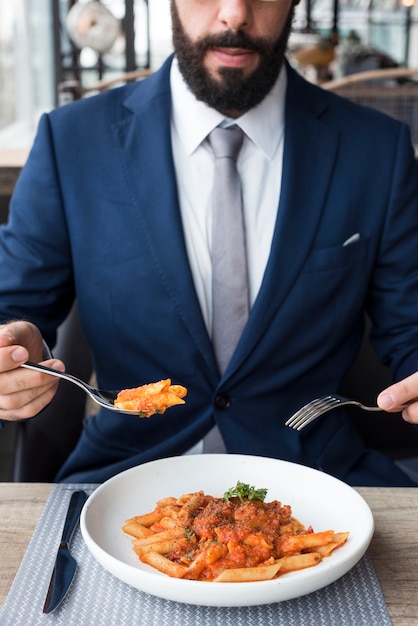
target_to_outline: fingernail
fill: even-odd
[[[387,393],[383,393],[379,396],[378,401],[379,406],[382,408],[387,409],[391,408],[396,405],[395,404],[395,399],[391,392]]]
[[[11,354],[12,358],[15,362],[18,362],[27,360],[28,356],[27,350],[25,348],[21,347],[17,347]]]

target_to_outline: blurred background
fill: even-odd
[[[169,0],[28,0],[0,0],[0,149],[26,148],[31,143],[40,114],[74,97],[75,85],[87,86],[127,71],[158,68],[171,50],[170,12]],[[289,48],[296,64],[312,80],[335,78],[350,72],[382,66],[418,66],[418,5],[412,0],[300,0]],[[313,49],[319,55],[321,59],[312,58]]]

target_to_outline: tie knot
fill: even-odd
[[[237,158],[242,145],[244,136],[242,130],[237,126],[235,125],[228,128],[217,127],[209,134],[209,142],[212,148],[215,158],[230,158],[235,161]]]

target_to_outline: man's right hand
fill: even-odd
[[[32,417],[39,413],[53,399],[59,383],[58,379],[52,376],[20,367],[20,365],[28,360],[40,362],[43,355],[43,342],[41,333],[35,325],[24,321],[15,321],[0,325],[0,420],[15,421]],[[66,371],[63,362],[56,359],[50,359],[42,363],[61,371]]]

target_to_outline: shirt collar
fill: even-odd
[[[172,107],[172,122],[184,147],[186,154],[191,155],[214,128],[225,121],[225,116],[203,102],[196,99],[184,81],[178,67],[176,59],[172,62],[171,75]],[[284,122],[285,97],[287,81],[286,71],[284,65],[274,86],[261,103],[234,121],[256,145],[260,149],[271,159],[283,134]]]

